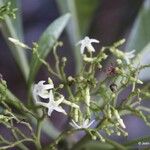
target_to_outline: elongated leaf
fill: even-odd
[[[17,12],[16,10],[16,15],[17,19],[13,20],[13,19],[7,16],[5,16],[5,20],[2,22],[1,26],[1,30],[3,34],[4,38],[5,36],[6,41],[8,44],[15,59],[23,74],[25,78],[26,79],[27,79],[29,71],[29,67],[27,58],[25,52],[25,50],[21,48],[17,47],[9,42],[8,39],[8,37],[12,37],[16,39],[19,39],[21,41],[23,40],[22,33],[22,27],[21,16],[19,12],[20,12],[20,8],[19,7]],[[12,2],[11,0],[12,6],[17,7],[20,5],[20,0],[13,0]],[[3,0],[1,0],[0,3],[1,6],[5,4],[4,3]]]
[[[129,37],[127,42],[126,49],[130,50],[135,49],[136,49],[137,52],[140,52],[150,41],[150,18],[149,20],[150,12],[150,2],[149,0],[145,0],[141,9],[138,15],[132,28],[131,33]]]
[[[62,16],[57,19],[51,24],[48,27],[42,35],[40,39],[39,40],[38,44],[39,46],[38,51],[40,58],[44,58],[43,59],[47,56],[50,51],[61,34],[65,27],[70,17],[70,14],[66,14]],[[31,86],[31,84],[32,84],[36,74],[37,73],[39,68],[41,64],[41,63],[37,58],[35,55],[33,55],[30,66],[30,71],[28,80],[29,90]]]
[[[101,0],[92,0],[94,1],[88,0],[57,0],[57,3],[61,12],[61,13],[65,13],[69,11],[70,12],[72,17],[67,27],[67,31],[70,41],[75,59],[76,68],[76,72],[80,72],[78,71],[80,70],[82,65],[81,56],[79,49],[76,47],[75,46],[76,43],[83,38],[83,36],[87,35],[93,15],[100,1]]]
[[[18,10],[16,12],[16,19],[11,19],[14,27],[15,27],[15,30],[17,35],[19,39],[19,40],[23,42],[24,40],[23,34],[22,19],[21,12],[22,14],[21,9],[21,1],[19,0],[15,0],[11,1],[11,3],[13,8],[17,8]]]
[[[150,18],[149,20],[150,12],[150,2],[149,0],[145,0],[141,9],[136,19],[127,42],[126,49],[130,50],[135,49],[136,49],[136,53],[141,53],[142,57],[141,64],[150,63],[150,56],[149,54],[150,50],[148,50],[150,47],[147,47],[146,47],[147,45],[150,41]],[[146,71],[142,71],[142,73],[140,75],[140,79],[143,80],[149,80],[150,78],[147,73],[149,72],[149,69],[144,70]],[[145,51],[145,46],[146,48],[146,50]],[[144,52],[142,52],[143,50]],[[145,54],[143,53],[145,52]]]
[[[80,50],[76,47],[75,46],[76,43],[81,39],[81,35],[79,27],[79,24],[77,16],[76,6],[74,0],[57,0],[57,3],[62,14],[63,13],[70,12],[71,14],[71,18],[67,26],[67,33],[69,37],[69,38],[72,48],[75,60],[76,68],[76,72],[80,72],[79,71],[81,67],[82,62],[81,61],[81,57]]]
[[[140,63],[141,65],[145,65],[150,64],[150,42],[149,45],[148,43],[140,53]],[[150,68],[146,68],[142,70],[141,71],[139,75],[140,80],[144,80],[142,81],[146,80],[150,80],[150,74],[149,76],[150,70]],[[138,62],[138,57],[137,60]]]

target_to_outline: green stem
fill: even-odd
[[[41,134],[42,125],[43,117],[41,120],[41,117],[38,121],[37,119],[37,123],[36,134],[35,132],[36,136],[36,143],[37,149],[41,149],[41,147],[42,149],[40,140]]]

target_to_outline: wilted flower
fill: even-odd
[[[77,44],[77,45],[81,44],[80,50],[82,54],[84,53],[84,49],[87,48],[88,51],[91,52],[95,52],[95,50],[91,43],[99,43],[99,41],[95,39],[90,39],[90,38],[86,36],[83,40],[80,40]]]
[[[72,122],[69,123],[72,127],[76,129],[89,128],[95,121],[96,120],[92,120],[89,124],[89,119],[86,119],[86,121],[85,119],[81,125],[78,125],[73,119]]]

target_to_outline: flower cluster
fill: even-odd
[[[70,121],[69,125],[75,129],[71,131],[83,130],[89,134],[93,140],[99,139],[102,143],[106,141],[105,137],[101,133],[100,131],[104,131],[109,136],[113,134],[128,136],[126,129],[126,123],[122,117],[124,115],[133,114],[143,119],[146,124],[150,126],[149,118],[145,116],[142,110],[149,112],[149,109],[139,105],[143,95],[146,97],[150,97],[148,93],[144,90],[140,89],[135,85],[144,83],[138,78],[139,71],[146,66],[139,66],[136,68],[133,64],[135,56],[135,50],[128,52],[124,52],[118,48],[121,45],[126,41],[124,39],[117,42],[112,45],[113,46],[103,47],[98,51],[94,48],[93,43],[99,43],[99,41],[95,39],[91,39],[87,36],[75,45],[80,45],[80,51],[83,60],[83,64],[79,73],[75,75],[71,76],[72,75],[67,76],[65,72],[65,68],[67,61],[66,57],[60,59],[56,51],[56,47],[63,44],[57,43],[57,45],[53,51],[54,57],[56,61],[55,70],[44,59],[40,58],[37,49],[38,45],[34,44],[33,48],[31,48],[17,40],[12,38],[8,39],[16,45],[33,51],[33,55],[42,63],[47,67],[49,74],[54,76],[54,77],[58,78],[58,86],[54,85],[53,81],[49,77],[47,85],[43,80],[33,85],[32,92],[33,98],[36,105],[42,106],[42,111],[45,116],[45,109],[48,110],[48,116],[51,116],[53,111],[56,111],[68,116]],[[128,97],[124,98],[120,103],[118,103],[119,97],[120,92],[124,90],[127,86],[132,86],[132,89]],[[107,55],[110,54],[114,57],[114,61],[109,64],[105,68],[103,64],[109,56]],[[68,112],[61,105],[61,104],[69,106]],[[97,73],[102,73],[103,76],[99,79],[97,77]],[[59,138],[54,142],[56,143],[61,139]],[[65,90],[65,96],[61,95]],[[41,107],[36,107],[37,109],[41,109]],[[68,129],[69,134],[70,133],[70,129]]]
[[[33,97],[35,101],[36,104],[39,105],[43,106],[47,108],[48,108],[48,115],[51,116],[51,114],[54,110],[58,112],[60,112],[66,115],[67,115],[66,111],[60,106],[59,106],[62,102],[64,99],[64,98],[62,95],[61,98],[58,99],[60,100],[54,101],[54,95],[52,89],[54,88],[54,84],[53,83],[50,79],[48,80],[52,82],[48,84],[44,84],[45,81],[39,81],[37,85],[36,83],[33,87]],[[42,102],[41,103],[40,98],[47,99],[49,99],[49,101],[47,104],[46,102]]]

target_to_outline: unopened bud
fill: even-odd
[[[62,62],[66,62],[67,60],[66,56],[65,58],[64,56],[62,59]]]
[[[117,64],[120,65],[122,64],[122,60],[121,59],[117,59]]]
[[[65,86],[62,84],[60,84],[59,87],[61,89]]]
[[[69,76],[68,79],[69,82],[74,81],[74,78],[71,76]]]

